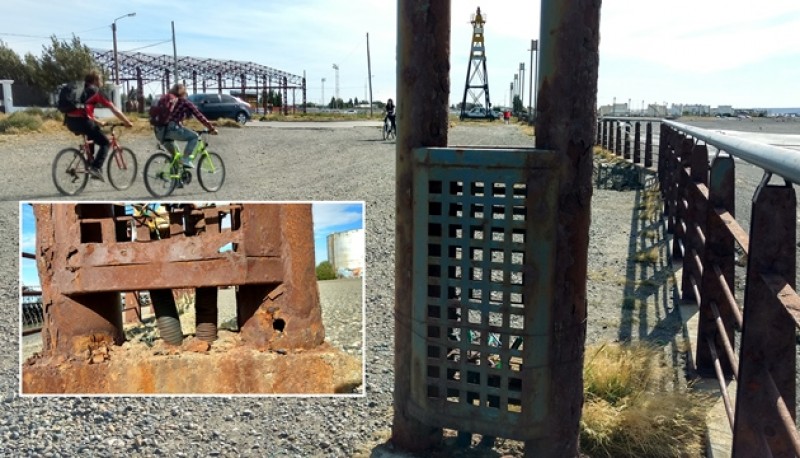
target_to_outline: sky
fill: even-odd
[[[364,229],[364,207],[363,202],[312,202],[312,215],[314,227],[315,257],[315,265],[327,259],[327,236],[331,234],[356,229]],[[20,252],[35,253],[35,221],[32,206],[23,202],[21,206],[20,229]],[[39,286],[39,280],[35,260],[21,258],[20,265],[20,276],[21,284],[25,286]]]
[[[171,20],[175,23],[177,55],[249,61],[298,75],[306,74],[309,102],[328,101],[335,93],[336,72],[332,64],[339,66],[339,98],[368,98],[367,32],[369,36],[374,100],[395,99],[400,110],[404,101],[396,101],[396,75],[397,2],[386,0],[324,0],[260,1],[242,0],[228,3],[205,0],[163,2],[154,0],[45,2],[0,0],[3,22],[0,38],[20,55],[30,52],[38,56],[52,34],[68,40],[73,32],[89,47],[112,50],[111,21],[133,11],[137,15],[117,20],[118,49],[172,55]],[[667,3],[636,0],[605,0],[601,12],[598,105],[629,102],[634,110],[649,103],[727,105],[739,108],[777,108],[800,107],[800,94],[796,83],[800,77],[800,3],[796,0],[771,0],[754,4],[751,0],[673,0]],[[470,17],[480,5],[486,19],[485,37],[488,80],[493,106],[509,104],[510,86],[522,62],[526,69],[523,99],[529,99],[530,43],[539,36],[540,2],[519,0],[494,1],[451,0],[450,101],[455,104],[463,99],[472,35]]]

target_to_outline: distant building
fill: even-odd
[[[667,105],[649,104],[645,112],[645,116],[652,117],[658,117],[662,118],[668,116]]]
[[[732,106],[728,105],[719,105],[712,113],[712,115],[731,116],[733,116],[735,112]]]
[[[630,116],[630,110],[627,103],[618,103],[620,104],[602,105],[598,110],[598,114],[600,117],[605,116]]]
[[[364,229],[355,229],[353,230],[335,233],[328,235],[327,240],[328,261],[330,262],[339,277],[360,277],[363,273],[365,265],[365,233]]]

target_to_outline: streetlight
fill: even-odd
[[[112,23],[113,45],[114,58],[115,68],[115,84],[119,86],[119,65],[117,53],[116,25],[116,21],[123,18],[128,17],[132,17],[136,15],[136,13],[132,12],[114,19]]]
[[[332,66],[332,67],[335,71],[335,107],[338,108],[339,94],[339,67],[335,62]]]
[[[529,104],[528,106],[529,118],[532,119],[534,114],[533,111],[532,99],[533,93],[533,87],[532,89],[534,79],[533,70],[533,52],[538,50],[538,40],[533,39],[531,42],[531,61],[529,70],[530,74],[529,83]],[[535,66],[537,67],[536,76],[538,79],[538,58]],[[538,81],[537,83],[537,92],[538,90]]]

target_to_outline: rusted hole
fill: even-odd
[[[285,327],[285,321],[282,319],[274,319],[272,325],[274,330],[278,332],[283,332]]]

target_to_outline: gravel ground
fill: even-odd
[[[225,185],[217,194],[206,194],[195,183],[176,193],[175,200],[362,200],[366,202],[367,258],[365,285],[366,329],[366,396],[355,398],[254,398],[204,397],[94,398],[18,397],[18,331],[16,262],[3,263],[0,309],[0,344],[9,349],[0,360],[0,456],[286,456],[387,456],[391,448],[376,445],[388,438],[391,427],[393,380],[394,226],[394,144],[381,141],[378,128],[291,130],[249,127],[242,130],[224,129],[211,147],[225,158],[228,173]],[[642,338],[668,347],[675,363],[683,362],[680,326],[668,294],[667,245],[642,235],[647,230],[664,231],[659,224],[638,218],[638,207],[644,195],[642,190],[622,192],[596,188],[592,205],[591,247],[589,254],[589,343]],[[0,138],[0,153],[6,160],[6,185],[0,188],[1,232],[8,235],[0,245],[0,254],[7,260],[18,259],[17,200],[60,199],[51,182],[49,165],[54,153],[75,140],[65,134],[40,138]],[[450,144],[531,146],[533,140],[514,125],[470,125],[451,128]],[[109,185],[94,183],[78,198],[96,200],[149,200],[140,180],[129,191],[114,192]],[[123,138],[137,153],[142,167],[151,141],[147,136]],[[656,246],[660,258],[653,264],[632,263],[631,255]],[[519,443],[501,440],[489,456],[521,454]],[[356,332],[337,342],[345,348],[359,340]]]

